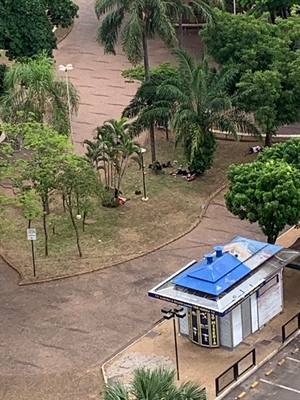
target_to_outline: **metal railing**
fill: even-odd
[[[299,312],[282,326],[282,344],[298,330],[300,329],[300,312]]]
[[[215,383],[216,397],[224,390],[234,382],[238,380],[240,376],[241,376],[249,370],[256,365],[256,349],[254,348],[234,364],[215,379]]]

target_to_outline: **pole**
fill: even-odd
[[[141,152],[142,169],[143,185],[143,196],[142,200],[145,201],[147,201],[148,200],[146,190],[145,173],[145,168],[144,161],[143,152]]]
[[[35,241],[31,240],[31,246],[32,254],[33,270],[33,274],[35,278],[36,276],[36,270],[35,259],[34,246],[34,242]]]
[[[31,246],[32,256],[33,270],[33,274],[35,278],[36,276],[36,268],[35,261],[34,244],[32,239],[31,242]],[[31,219],[29,219],[28,222],[28,229],[30,229],[31,225]]]
[[[70,134],[71,142],[73,145],[73,137],[72,124],[71,113],[70,98],[69,87],[68,72],[67,68],[65,69],[66,79],[67,92],[68,108],[69,116],[70,130]]]
[[[236,14],[236,0],[233,0],[233,10],[235,16]]]
[[[176,325],[175,316],[173,316],[173,326],[174,336],[175,352],[176,363],[177,377],[178,382],[180,378],[179,375],[179,366],[178,353],[177,340]]]

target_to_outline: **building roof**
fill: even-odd
[[[201,261],[194,260],[148,292],[149,296],[191,307],[200,308],[213,311],[222,316],[253,292],[257,290],[286,265],[300,254],[295,250],[284,249],[280,246],[272,245],[237,236],[228,243],[223,248],[217,247],[215,253],[206,255]]]
[[[206,260],[204,259],[194,265],[185,271],[172,281],[174,283],[180,286],[217,296],[233,285],[251,272],[251,269],[238,260],[235,256],[229,253],[225,253],[220,257],[214,257],[212,264],[207,264]]]

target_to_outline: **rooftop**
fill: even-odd
[[[213,254],[208,254],[200,261],[193,260],[176,273],[165,280],[148,292],[149,296],[182,305],[214,311],[220,316],[224,315],[251,293],[266,283],[266,281],[300,254],[296,251],[237,236],[223,247],[217,246]]]

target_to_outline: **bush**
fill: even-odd
[[[203,141],[201,147],[199,146],[197,150],[194,153],[192,159],[188,163],[189,170],[195,173],[201,174],[212,167],[213,162],[214,158],[214,153],[216,149],[217,145],[216,140],[213,133],[204,136]],[[191,144],[187,139],[186,146],[186,150],[187,154],[191,154],[190,149]]]

